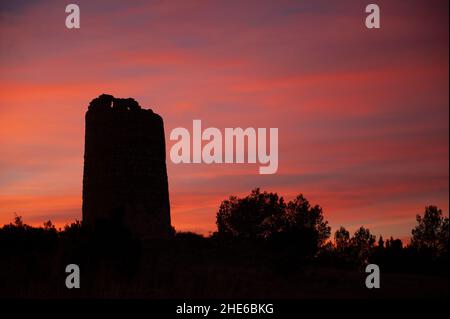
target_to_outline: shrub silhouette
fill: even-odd
[[[4,253],[8,255],[16,254],[19,251],[34,253],[50,253],[57,245],[58,234],[56,228],[49,222],[44,223],[44,227],[38,227],[38,228],[30,226],[24,223],[21,216],[15,215],[14,222],[3,226],[0,230],[0,250]]]

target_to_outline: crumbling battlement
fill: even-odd
[[[160,238],[169,236],[171,230],[170,221],[170,210],[167,178],[164,128],[162,118],[151,110],[142,109],[138,103],[132,98],[115,98],[110,95],[103,94],[91,101],[85,118],[86,126],[83,183],[83,222],[87,227],[94,228],[101,223],[122,225],[138,238]]]
[[[110,109],[119,110],[128,110],[135,111],[142,110],[138,102],[132,98],[115,98],[113,95],[103,94],[98,97],[92,100],[89,105],[88,110],[96,111],[99,110],[106,110]],[[152,110],[143,110],[148,111],[152,112]]]

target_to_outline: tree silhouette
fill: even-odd
[[[52,220],[47,220],[49,221],[44,222],[44,226],[43,228],[48,231],[56,231],[56,229],[54,225],[51,221]]]
[[[361,226],[354,234],[350,241],[351,246],[354,250],[358,258],[361,262],[366,263],[368,259],[376,241],[375,236],[371,234],[368,228]]]
[[[424,216],[417,215],[416,220],[418,224],[412,231],[411,246],[420,251],[430,252],[432,254],[436,256],[440,256],[448,253],[449,229],[449,218],[442,215],[442,210],[435,206],[427,206],[425,209]]]
[[[135,292],[133,287],[140,287],[139,282],[149,282],[153,291],[162,291],[160,296],[167,296],[174,291],[192,290],[193,295],[197,295],[197,278],[205,278],[206,284],[201,288],[207,296],[216,293],[229,295],[228,283],[232,281],[230,291],[234,293],[238,284],[252,285],[251,294],[259,292],[261,288],[265,289],[263,296],[272,291],[281,296],[293,296],[300,287],[317,289],[313,277],[320,277],[320,286],[326,278],[328,289],[336,287],[340,294],[341,288],[354,286],[355,295],[360,296],[361,281],[354,281],[355,272],[368,263],[377,264],[391,279],[397,274],[409,274],[405,279],[431,277],[430,282],[421,281],[416,285],[404,285],[404,292],[415,291],[419,296],[435,292],[438,297],[449,293],[444,279],[448,278],[448,255],[442,247],[448,247],[448,218],[443,217],[441,211],[434,206],[427,207],[423,216],[417,217],[418,224],[413,231],[412,244],[405,247],[400,239],[379,236],[377,246],[375,237],[366,227],[359,227],[352,236],[342,225],[334,234],[334,242],[326,241],[331,233],[320,206],[314,206],[301,194],[288,203],[275,193],[262,192],[256,188],[247,196],[240,198],[235,196],[223,201],[217,214],[218,232],[208,236],[187,232],[177,232],[173,229],[175,236],[167,240],[142,242],[135,240],[120,229],[121,214],[118,210],[112,223],[91,229],[78,220],[57,230],[50,220],[37,227],[26,224],[19,215],[15,215],[14,220],[0,228],[0,295],[29,297],[30,291],[36,291],[39,296],[65,296],[65,290],[57,289],[64,280],[58,272],[48,272],[49,265],[56,269],[63,269],[69,263],[76,263],[87,269],[84,292],[88,296],[99,297],[107,293],[116,296],[117,288],[124,289],[124,296],[140,296],[141,290]],[[172,280],[177,276],[181,278],[193,278],[192,284],[186,286],[184,280]],[[106,275],[111,286],[95,279]],[[439,255],[430,254],[431,250],[439,251]],[[164,285],[169,285],[169,290],[164,291]],[[249,278],[255,272],[257,276]],[[396,286],[395,293],[400,293]]]
[[[403,248],[403,244],[401,240],[399,239],[395,239],[391,236],[386,242],[386,248],[391,250],[392,251],[401,251]]]
[[[22,216],[20,216],[16,214],[14,216],[14,223],[9,225],[14,226],[17,228],[24,228],[25,224],[23,222]]]
[[[384,245],[385,243],[383,239],[383,236],[380,235],[378,242],[378,247],[379,249],[383,249],[385,248]]]
[[[342,226],[335,232],[334,237],[336,249],[337,251],[342,253],[350,247],[350,233]]]
[[[307,254],[314,254],[325,242],[330,237],[331,229],[325,219],[324,221],[323,210],[319,205],[311,206],[304,196],[300,194],[292,201],[285,205],[283,197],[279,197],[276,193],[261,192],[258,188],[252,191],[251,194],[243,198],[233,196],[221,203],[217,216],[218,235],[227,237],[252,240],[257,239],[270,239],[272,243],[277,243],[286,246],[293,246]]]
[[[269,238],[273,233],[281,229],[286,206],[284,199],[275,193],[261,192],[259,188],[252,190],[251,194],[243,198],[232,196],[227,200],[222,201],[217,216],[216,222],[219,234],[236,238],[257,239]]]
[[[287,227],[291,229],[295,232],[301,233],[304,232],[316,241],[315,245],[318,247],[322,246],[330,236],[331,232],[331,227],[328,226],[328,222],[324,219],[322,207],[316,205],[312,207],[309,202],[301,193],[292,201],[287,204],[287,216],[288,220]]]

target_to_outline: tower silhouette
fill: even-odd
[[[94,229],[102,225],[117,225],[130,231],[133,236],[143,239],[168,237],[171,231],[170,220],[170,211],[167,174],[165,158],[165,142],[163,121],[161,117],[149,109],[142,109],[133,98],[123,99],[115,98],[110,95],[103,94],[91,101],[85,117],[85,143],[83,185],[83,224],[88,228]]]

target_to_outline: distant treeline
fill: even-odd
[[[352,235],[342,226],[332,234],[331,228],[325,219],[322,208],[318,205],[313,205],[301,194],[291,201],[287,202],[276,193],[262,192],[257,188],[243,198],[232,196],[222,202],[218,211],[216,220],[217,231],[205,238],[199,234],[174,231],[173,241],[182,242],[186,245],[193,245],[201,249],[213,245],[217,249],[228,247],[263,247],[269,255],[271,251],[288,257],[341,267],[361,266],[370,263],[376,263],[394,271],[434,271],[447,268],[448,261],[449,218],[444,216],[441,210],[435,206],[426,206],[423,215],[416,215],[417,225],[412,229],[410,243],[405,246],[400,239],[377,237],[369,229],[362,226]],[[43,252],[63,246],[80,248],[88,246],[101,247],[102,252],[109,250],[116,253],[128,252],[131,244],[137,251],[142,244],[119,225],[107,225],[94,231],[84,229],[80,220],[67,225],[62,229],[58,229],[49,221],[45,222],[42,227],[33,227],[25,224],[20,216],[16,216],[13,222],[0,228],[0,246],[3,256],[35,251]]]
[[[262,192],[257,188],[252,191],[250,195],[240,198],[232,196],[221,203],[216,220],[218,231],[211,236],[234,241],[262,241],[280,249],[288,249],[304,256],[323,262],[327,261],[335,265],[363,265],[369,263],[382,264],[387,269],[403,271],[407,270],[426,271],[438,265],[445,270],[448,263],[449,218],[444,216],[441,209],[435,206],[426,206],[423,215],[416,215],[417,225],[412,229],[410,243],[404,247],[402,240],[391,238],[385,240],[381,235],[378,239],[369,229],[362,226],[352,235],[342,226],[334,232],[333,241],[331,228],[325,219],[322,208],[318,205],[312,205],[301,193],[293,200],[286,203],[277,193]]]

